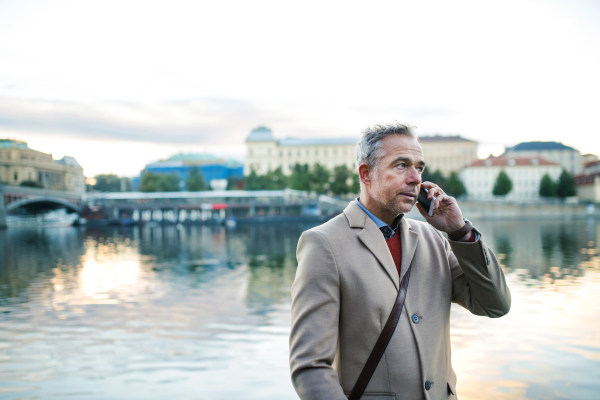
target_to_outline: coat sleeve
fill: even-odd
[[[290,365],[292,382],[301,400],[315,400],[319,399],[346,400],[337,372],[332,367],[337,348],[339,327],[340,295],[339,277],[335,258],[327,240],[316,231],[306,231],[300,238],[297,249],[298,267],[292,289],[291,328],[290,339]]]
[[[511,304],[511,295],[502,270],[499,263],[494,254],[486,245],[481,234],[478,232],[479,240],[471,243],[454,241],[446,241],[447,252],[449,259],[452,276],[452,301],[466,308],[473,314],[495,318],[503,316],[509,312]]]

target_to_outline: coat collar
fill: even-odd
[[[406,218],[402,218],[397,230],[396,234],[400,234],[401,245],[402,249],[401,270],[401,276],[398,275],[394,262],[382,233],[373,221],[355,202],[350,202],[344,211],[351,229],[361,229],[357,234],[359,239],[378,260],[394,284],[397,290],[399,289],[399,283],[412,261],[418,242],[419,234],[411,230],[411,226]]]

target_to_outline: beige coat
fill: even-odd
[[[454,398],[456,379],[451,363],[450,334],[450,304],[456,302],[478,316],[501,317],[509,311],[511,300],[502,270],[492,251],[486,246],[482,237],[475,243],[450,242],[428,223],[402,219],[398,231],[401,236],[402,253],[400,278],[383,236],[375,224],[353,201],[343,213],[324,224],[304,232],[299,241],[297,250],[298,268],[292,288],[292,326],[290,338],[290,363],[293,385],[302,400],[346,400],[387,320],[395,301],[401,278],[412,263],[411,273],[405,306],[395,332],[362,398],[366,400],[409,399],[441,399]],[[417,323],[412,321],[413,314],[419,318]]]

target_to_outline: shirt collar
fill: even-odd
[[[400,222],[404,214],[401,214],[395,218],[393,222],[391,227],[384,222],[373,214],[363,206],[360,202],[360,198],[358,196],[355,200],[355,202],[372,220],[380,230],[386,240],[391,238],[394,236]]]

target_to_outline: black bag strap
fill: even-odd
[[[370,355],[367,360],[349,397],[349,400],[359,400],[363,394],[392,337],[400,318],[403,309],[408,287],[411,268],[411,264],[403,277],[395,303],[386,323]]]

